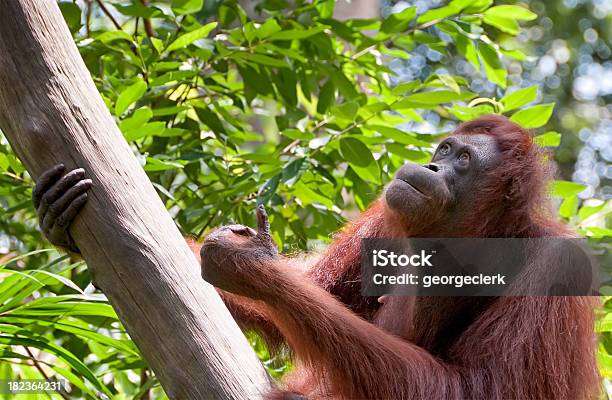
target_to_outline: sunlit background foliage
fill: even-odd
[[[425,162],[439,138],[459,123],[485,113],[503,113],[524,126],[536,130],[538,144],[550,148],[559,166],[559,178],[550,189],[558,200],[562,217],[590,240],[602,263],[609,263],[609,215],[611,208],[612,110],[608,101],[612,92],[611,31],[612,6],[605,0],[524,1],[505,5],[486,0],[391,2],[298,1],[108,0],[59,1],[68,26],[104,100],[183,234],[200,239],[212,227],[233,222],[253,225],[255,204],[267,205],[275,239],[285,253],[320,248],[343,223],[368,206],[396,170],[406,161]],[[69,381],[70,391],[63,398],[165,399],[162,389],[103,296],[92,287],[84,264],[55,252],[41,237],[30,201],[32,181],[0,135],[0,379],[58,377]],[[601,333],[600,362],[605,387],[612,376],[612,306],[605,303],[596,329]],[[280,377],[290,365],[284,357],[271,358],[256,335],[248,334],[255,349],[272,375]]]

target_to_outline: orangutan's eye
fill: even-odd
[[[458,158],[459,161],[464,162],[468,162],[470,160],[470,156],[469,153],[465,152],[463,154],[462,152]]]
[[[445,143],[441,145],[439,149],[439,153],[442,155],[447,155],[450,153],[451,149],[451,146],[447,143]]]

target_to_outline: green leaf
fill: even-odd
[[[389,48],[385,46],[380,46],[380,50],[382,53],[395,58],[409,59],[410,57],[410,53],[401,49],[395,48]]]
[[[352,165],[360,167],[366,167],[375,161],[371,152],[365,144],[357,138],[348,136],[350,137],[344,137],[340,139],[340,153],[344,159]]]
[[[187,106],[174,106],[172,107],[167,107],[155,108],[153,111],[153,115],[156,116],[160,116],[175,115],[191,108]]]
[[[67,24],[71,32],[74,33],[78,32],[81,27],[81,11],[80,7],[76,4],[72,2],[64,1],[59,1],[58,5]]]
[[[314,138],[314,134],[310,132],[304,132],[297,129],[286,129],[281,132],[282,135],[295,140],[310,140]]]
[[[178,15],[182,15],[195,13],[201,10],[204,4],[204,0],[172,0],[172,4],[171,6],[174,13]]]
[[[371,182],[377,185],[382,184],[380,176],[380,168],[377,162],[375,161],[367,167],[361,167],[350,163],[351,168],[361,179],[367,182]]]
[[[607,203],[605,202],[599,205],[595,206],[582,206],[578,214],[580,221],[583,221],[595,214],[597,214],[604,211],[603,215],[606,215],[612,212],[612,200]],[[609,206],[607,210],[604,210],[607,206]]]
[[[136,356],[140,355],[131,341],[125,340],[115,339],[90,330],[88,325],[83,322],[76,320],[63,319],[51,321],[41,320],[34,321],[26,318],[19,318],[5,317],[2,321],[17,325],[20,324],[24,324],[47,327],[71,333],[79,337],[90,339],[98,343],[118,349],[129,355]]]
[[[479,13],[485,10],[491,6],[493,4],[493,0],[473,0],[475,1],[471,1],[469,5],[464,9],[464,13],[474,14],[475,13]]]
[[[146,161],[146,165],[144,167],[144,171],[159,171],[175,169],[180,169],[184,168],[184,165],[178,162],[156,159],[158,158],[147,157]]]
[[[249,92],[254,93],[250,96],[253,97],[257,93],[264,95],[274,93],[274,90],[270,80],[265,70],[260,73],[253,68],[245,65],[244,67],[238,67],[239,72],[243,79],[245,87],[245,91],[247,95],[248,100],[250,97],[248,96]]]
[[[476,48],[472,39],[467,37],[462,34],[456,34],[456,43],[457,49],[465,58],[476,70],[476,71],[480,71],[480,64]]]
[[[189,132],[189,130],[181,128],[167,127],[158,135],[164,137],[168,137],[181,136]]]
[[[546,124],[551,117],[555,103],[548,103],[546,104],[542,104],[519,110],[519,111],[512,115],[511,120],[516,123],[527,129],[537,128]]]
[[[99,397],[98,393],[86,386],[84,381],[80,377],[73,373],[68,369],[62,368],[56,365],[50,365],[49,367],[53,369],[56,373],[65,378],[75,387],[80,389],[84,393],[88,394],[90,398],[95,398]]]
[[[577,214],[578,204],[579,201],[577,196],[573,195],[565,198],[564,199],[559,208],[559,215],[565,218],[569,218]]]
[[[335,6],[336,1],[334,0],[318,0],[314,2],[315,6],[315,7],[319,12],[321,18],[330,18],[332,17]]]
[[[331,110],[332,114],[340,119],[348,120],[350,121],[354,121],[355,116],[359,108],[358,103],[354,101],[350,101],[342,104],[333,106]]]
[[[73,282],[69,279],[60,275],[52,273],[48,271],[42,270],[36,270],[32,272],[32,275],[39,275],[39,274],[48,276],[48,277],[61,283],[65,286],[70,288],[84,295],[85,293]]]
[[[221,120],[216,113],[211,110],[207,105],[203,107],[196,107],[195,110],[198,117],[200,121],[211,129],[214,133],[222,136],[226,136],[227,132]]]
[[[396,142],[406,145],[411,145],[419,147],[430,147],[431,143],[418,139],[416,134],[409,132],[405,132],[396,128],[391,127],[387,126],[377,125],[369,125],[365,127],[368,128],[366,129],[377,131],[385,137],[391,139]]]
[[[512,5],[501,5],[492,7],[485,11],[484,15],[485,17],[490,16],[508,18],[512,18],[512,19],[528,21],[536,19],[538,15],[525,8],[520,6]]]
[[[122,91],[117,100],[115,108],[115,115],[119,116],[123,114],[128,108],[131,105],[138,100],[143,96],[147,89],[147,85],[144,81],[140,80],[135,83]]]
[[[258,198],[257,201],[258,204],[267,204],[277,191],[280,182],[281,174],[276,174],[270,179],[266,181],[259,191],[257,195]]]
[[[154,37],[150,37],[149,40],[150,38],[151,43],[157,52],[157,53],[161,53],[163,51],[163,47],[164,47],[163,41],[158,38]],[[156,64],[155,68],[156,70],[160,70]]]
[[[101,302],[87,301],[83,300],[88,296],[76,295],[62,295],[51,297],[42,297],[28,303],[15,308],[11,311],[11,315],[16,317],[23,316],[46,316],[57,317],[58,315],[67,316],[97,316],[110,318],[117,320],[118,318],[114,310],[109,304]]]
[[[471,92],[466,92],[458,93],[448,90],[423,92],[410,95],[406,97],[401,101],[395,104],[392,108],[395,109],[402,109],[404,106],[412,104],[420,104],[433,105],[463,100],[468,100],[474,97],[476,95]]]
[[[382,22],[380,30],[385,33],[395,33],[404,31],[409,26],[410,22],[416,15],[416,7],[410,7],[405,9],[398,13],[391,14]]]
[[[503,88],[506,87],[507,72],[500,60],[496,50],[490,45],[484,42],[480,42],[477,50],[484,67],[488,80]]]
[[[6,154],[2,153],[0,153],[0,171],[7,171],[9,167],[10,163]]]
[[[297,105],[297,80],[296,76],[294,72],[288,69],[281,69],[276,73],[272,74],[272,78],[276,87],[282,98],[285,102],[290,108],[295,108]]]
[[[535,100],[537,96],[537,86],[532,86],[522,89],[518,90],[512,93],[506,95],[500,99],[500,102],[504,107],[503,111],[505,112],[513,110],[521,107],[530,102]]]
[[[437,75],[439,79],[443,84],[454,92],[456,93],[460,93],[460,88],[459,86],[452,76],[445,74],[439,74]]]
[[[166,123],[162,121],[157,121],[155,122],[147,123],[137,128],[123,132],[125,138],[129,141],[133,141],[149,136],[155,136],[160,135],[164,132]]]
[[[309,184],[308,186],[300,180],[293,187],[293,192],[296,197],[301,200],[303,205],[308,205],[314,203],[319,203],[324,205],[328,208],[331,209],[334,205],[332,201],[328,198],[313,189],[317,187],[314,184],[312,189]]]
[[[193,31],[185,33],[180,36],[169,45],[165,50],[166,52],[170,52],[187,46],[200,39],[207,37],[210,32],[217,26],[217,22],[212,22]]]
[[[601,318],[597,321],[596,320],[595,331],[600,333],[603,332],[612,332],[612,313],[608,313]]]
[[[299,158],[290,162],[283,167],[281,177],[282,177],[282,181],[288,184],[294,183],[299,177],[302,173],[308,169],[308,164],[305,158]]]
[[[135,111],[131,116],[122,120],[119,124],[119,126],[122,132],[126,132],[140,127],[150,120],[153,116],[153,112],[148,106],[144,106]]]
[[[255,26],[256,22],[255,21],[251,21],[244,25],[243,28],[244,36],[250,44],[255,37]]]
[[[359,96],[359,92],[357,91],[355,82],[349,80],[343,71],[335,68],[330,70],[331,76],[335,86],[343,96],[344,96],[348,99],[353,99]]]
[[[266,20],[267,21],[255,30],[255,36],[260,39],[264,39],[269,37],[274,34],[282,30],[275,18],[271,18]]]
[[[586,235],[590,237],[603,238],[607,238],[612,237],[612,229],[596,227],[587,227],[582,229],[582,230],[585,234]]]
[[[567,198],[578,194],[587,188],[585,186],[575,182],[560,180],[554,180],[551,184],[550,190],[553,197],[563,198]]]
[[[173,70],[178,70],[183,64],[184,63],[173,61],[159,61],[161,62],[156,62],[153,66],[152,64],[152,69],[159,72]],[[161,42],[159,39],[156,41]],[[162,48],[163,50],[163,46],[162,44]]]
[[[448,108],[448,111],[461,121],[470,121],[475,119],[481,116],[494,113],[492,105],[488,104],[483,104],[473,107],[463,107],[455,104],[450,108]]]
[[[407,82],[403,82],[392,88],[391,93],[394,95],[403,95],[409,92],[413,92],[414,91],[421,86],[421,82],[417,80],[414,81]]]
[[[333,102],[335,98],[335,88],[332,80],[330,78],[323,86],[320,90],[318,99],[317,104],[317,112],[320,114],[324,114]]]
[[[386,143],[385,146],[387,150],[391,153],[396,155],[400,157],[404,160],[409,160],[416,163],[423,164],[429,162],[431,158],[431,154],[423,151],[415,150],[406,148],[406,146],[396,143]]]
[[[518,23],[515,19],[503,16],[495,15],[488,15],[485,13],[483,20],[486,23],[498,29],[503,32],[513,35],[518,34],[520,27]]]
[[[119,40],[124,40],[129,42],[133,42],[133,38],[127,33],[123,31],[108,31],[96,36],[96,40],[98,40],[105,44],[111,43],[112,41]]]
[[[12,154],[7,154],[6,156],[10,165],[10,166],[16,174],[20,174],[25,171],[25,168],[19,159],[17,158]]]
[[[281,31],[271,35],[269,38],[271,40],[281,40],[279,41],[287,40],[302,39],[307,38],[323,31],[329,27],[326,26],[318,26],[304,30],[292,29],[294,30],[287,30]]]
[[[286,61],[282,59],[274,58],[266,55],[254,53],[237,53],[234,55],[239,55],[245,59],[254,62],[258,64],[275,67],[288,68],[289,66]]]
[[[521,50],[517,49],[510,50],[500,49],[500,52],[506,57],[511,58],[517,60],[525,60],[528,58],[527,57]]]
[[[417,24],[424,24],[432,21],[439,20],[458,14],[469,2],[462,0],[453,0],[446,6],[439,8],[430,10],[421,15],[417,20]]]
[[[552,130],[541,135],[534,137],[533,142],[543,147],[555,147],[559,146],[561,139],[561,134]]]
[[[262,153],[256,153],[249,152],[241,154],[241,158],[244,160],[248,160],[255,161],[261,163],[275,165],[280,165],[281,163],[276,154]]]
[[[159,10],[153,7],[148,7],[144,5],[139,1],[133,1],[128,4],[124,5],[118,2],[113,2],[112,4],[114,8],[122,14],[126,16],[138,17],[143,18],[151,18],[155,16],[160,14]]]

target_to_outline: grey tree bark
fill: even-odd
[[[270,388],[269,377],[213,288],[200,278],[198,264],[122,135],[102,100],[70,34],[55,0],[3,0],[0,9],[0,127],[33,178],[61,161],[69,168],[84,167],[94,183],[88,202],[70,231],[82,252],[97,286],[101,287],[144,356],[160,380],[167,394],[174,399],[255,399]]]

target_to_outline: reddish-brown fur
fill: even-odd
[[[428,216],[429,224],[398,223],[398,216],[387,209],[383,200],[379,200],[356,221],[342,232],[306,275],[290,269],[288,260],[264,261],[254,260],[239,271],[254,283],[259,299],[241,301],[239,296],[222,294],[241,326],[262,331],[271,343],[277,344],[284,338],[295,355],[297,369],[285,381],[286,388],[269,395],[273,398],[291,398],[289,393],[299,393],[311,399],[589,399],[597,397],[599,384],[594,352],[596,343],[593,331],[593,311],[598,301],[591,297],[407,298],[392,298],[381,307],[376,298],[362,297],[360,293],[360,240],[365,237],[436,236],[436,215]],[[498,116],[486,116],[460,126],[455,133],[462,134],[484,133],[496,137],[502,156],[500,167],[486,173],[480,188],[481,198],[455,237],[524,237],[567,236],[572,234],[553,217],[552,206],[544,194],[550,171],[539,148],[533,144],[530,134],[505,118]]]

